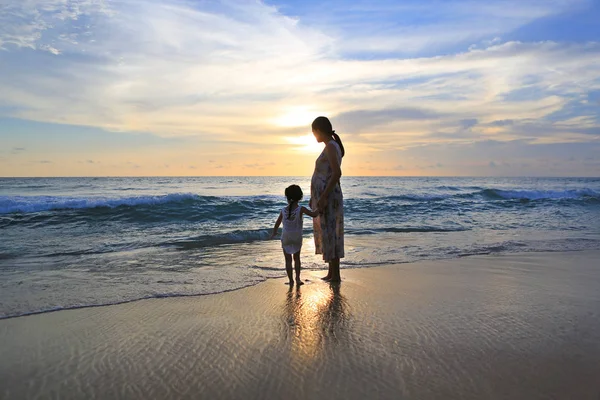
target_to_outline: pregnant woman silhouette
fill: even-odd
[[[340,183],[342,158],[345,153],[340,137],[335,132],[328,118],[321,116],[312,121],[312,132],[319,143],[325,143],[325,148],[316,161],[311,183],[311,194],[310,207],[319,209],[320,215],[313,220],[314,230],[314,237],[316,254],[322,254],[324,259],[329,265],[328,273],[322,280],[333,282],[340,282],[340,259],[344,257],[344,227],[343,197]]]

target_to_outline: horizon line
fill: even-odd
[[[286,177],[295,178],[310,178],[312,175],[194,175],[196,176],[188,175],[132,175],[82,176],[67,176],[0,176],[0,179],[59,179],[104,178],[282,178]],[[521,175],[492,176],[490,175],[485,176],[461,175],[343,175],[343,177],[350,178],[539,178],[558,179],[600,179],[600,176],[565,176]]]

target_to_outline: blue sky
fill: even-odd
[[[310,122],[318,115],[329,116],[348,149],[343,172],[348,175],[395,175],[600,176],[600,12],[600,2],[588,0],[410,1],[323,1],[49,0],[4,1],[0,5],[0,176],[227,175],[310,175],[314,158],[319,151],[310,134]]]

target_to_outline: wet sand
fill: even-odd
[[[342,285],[330,285],[317,280],[322,273],[308,272],[303,275],[310,280],[304,287],[288,289],[284,277],[237,291],[209,296],[145,300],[121,305],[54,312],[0,321],[0,399],[58,398],[63,399],[523,399],[600,399],[600,251],[586,252],[485,256],[356,270],[344,270]]]

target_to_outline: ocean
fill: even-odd
[[[294,182],[302,187],[305,193],[304,206],[309,204],[310,177],[157,177],[153,178],[0,178],[0,318],[71,308],[121,303],[145,298],[200,295],[234,290],[285,275],[280,241],[268,239],[279,210],[286,205],[283,189]],[[440,178],[344,177],[341,184],[344,193],[346,258],[342,260],[342,268],[360,268],[430,259],[456,258],[472,255],[523,252],[572,251],[600,248],[600,178]],[[304,220],[305,237],[302,254],[303,269],[324,269],[326,264],[313,252],[311,219]]]

